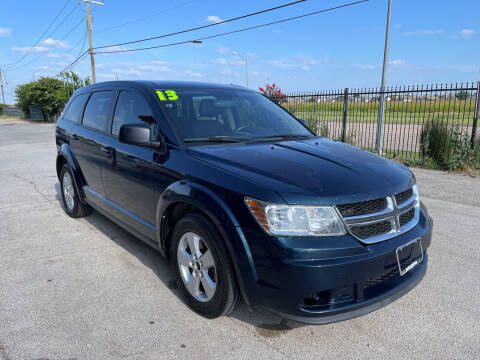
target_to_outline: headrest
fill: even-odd
[[[218,112],[218,110],[214,105],[214,100],[210,99],[204,99],[200,101],[199,110],[200,116],[207,117],[213,117],[217,116]]]

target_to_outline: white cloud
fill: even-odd
[[[67,41],[56,40],[51,38],[48,38],[44,40],[40,43],[43,45],[51,47],[64,48],[69,48],[71,47],[68,43]]]
[[[389,64],[396,66],[395,65],[399,66],[397,65],[402,65],[406,64],[405,60],[401,59],[398,59],[394,60],[389,61]]]
[[[460,31],[460,36],[465,39],[471,38],[473,36],[477,33],[475,30],[469,29],[464,29]]]
[[[230,52],[230,49],[226,47],[221,46],[216,49],[216,51],[217,53],[222,54],[226,54]]]
[[[376,65],[368,64],[364,64],[359,66],[358,67],[362,70],[374,70],[378,67]]]
[[[13,50],[11,51],[20,52],[25,52],[29,51],[36,52],[45,52],[49,50],[50,48],[42,46],[30,47],[21,47],[15,46],[11,48]]]
[[[205,76],[199,73],[196,73],[190,70],[188,70],[184,72],[186,73],[184,74],[188,74],[186,75],[198,78],[202,78]]]
[[[223,19],[222,19],[218,16],[211,15],[209,16],[204,20],[207,22],[218,23],[224,21]]]
[[[427,36],[440,34],[444,32],[444,30],[440,29],[438,30],[420,30],[414,31],[406,32],[403,34],[407,36],[420,35],[427,35]]]
[[[45,71],[49,69],[49,67],[45,65],[41,66],[39,66],[38,69],[39,70]]]
[[[12,29],[8,28],[6,28],[0,27],[0,37],[9,37],[11,35]]]
[[[52,53],[50,53],[46,55],[48,56],[46,57],[54,58],[71,59],[73,59],[73,56],[69,54]]]
[[[213,62],[213,63],[222,65],[226,65],[229,64],[229,61],[223,58],[218,58],[220,59],[215,59]]]
[[[316,59],[311,57],[297,56],[295,59],[299,62],[306,65],[315,65],[328,62],[330,58],[326,57],[318,59]]]
[[[301,66],[301,69],[307,71],[311,70],[310,69],[309,67],[304,65],[305,66]]]

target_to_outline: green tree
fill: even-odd
[[[84,86],[90,85],[90,79],[89,77],[83,78],[85,79],[80,78],[80,76],[72,71],[68,71],[60,73],[60,77],[64,83],[65,90],[69,97],[74,93],[72,92]]]
[[[68,102],[74,91],[86,85],[90,84],[90,78],[81,79],[79,75],[71,71],[60,74],[60,79],[49,77],[42,77],[36,81],[31,82],[19,85],[15,88],[16,105],[22,109],[24,113],[30,116],[30,105],[39,105],[42,109],[43,114],[45,119],[50,119],[58,112],[60,108]]]
[[[469,97],[469,93],[466,91],[460,91],[455,94],[456,98],[460,100],[467,100]]]
[[[30,115],[30,105],[38,105],[41,107],[44,117],[47,119],[51,118],[59,109],[63,105],[68,101],[69,96],[65,90],[64,82],[58,79],[49,77],[41,77],[39,80],[17,86],[15,89],[15,94],[17,101],[17,105],[23,110],[25,114]]]

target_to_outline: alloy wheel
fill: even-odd
[[[187,232],[181,238],[178,245],[177,254],[177,261],[182,279],[190,295],[200,302],[206,302],[211,300],[215,294],[217,282],[217,275],[215,261],[212,252],[200,236],[193,232]]]

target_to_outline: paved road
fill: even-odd
[[[55,172],[54,128],[50,125],[10,125],[4,120],[0,124],[0,353],[0,359],[191,359],[315,359],[329,358],[354,359],[469,359],[480,358],[480,245],[478,236],[480,213],[480,179],[434,171],[416,170],[421,193],[435,221],[433,245],[430,249],[430,264],[426,277],[414,290],[392,304],[366,316],[339,323],[321,326],[308,326],[284,320],[260,311],[251,312],[243,305],[231,316],[208,321],[191,312],[179,298],[169,265],[157,252],[140,242],[98,213],[76,221],[64,215],[59,200],[59,187]]]

